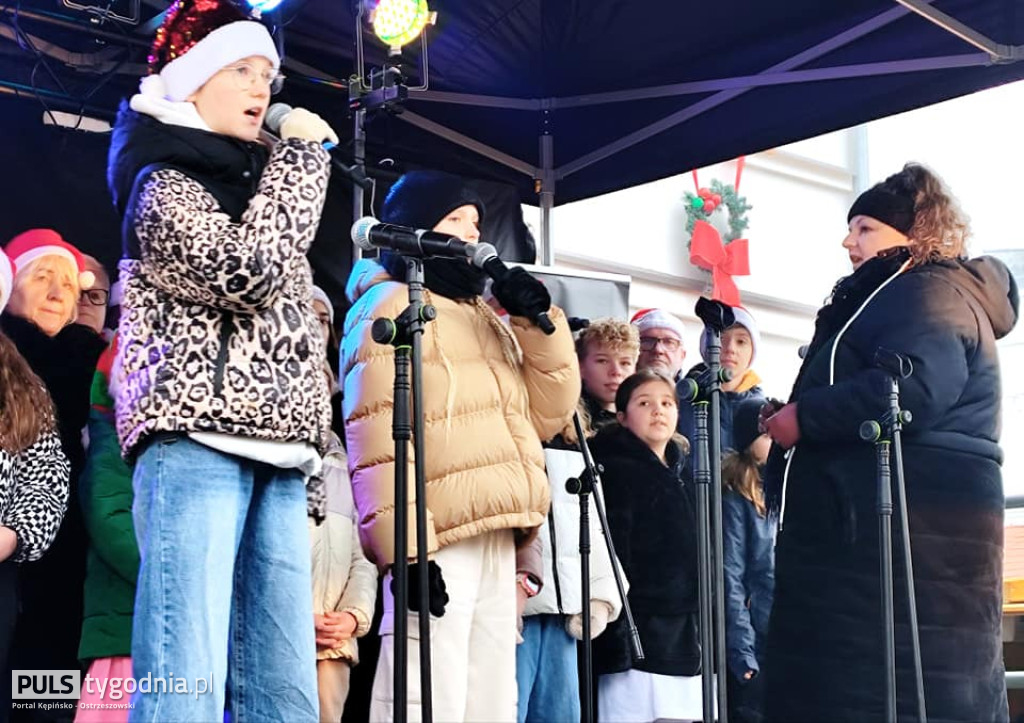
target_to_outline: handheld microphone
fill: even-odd
[[[264,120],[264,127],[275,139],[280,140],[280,128],[289,114],[294,110],[292,106],[279,102],[269,105]],[[372,189],[374,181],[366,176],[364,171],[356,165],[348,166],[332,156],[331,159],[332,165],[342,171],[350,181],[367,191]],[[325,150],[332,151],[337,145],[325,140],[322,144]]]
[[[368,216],[356,221],[352,227],[351,234],[353,242],[360,248],[366,250],[377,248],[390,249],[400,254],[422,258],[437,257],[467,258],[474,254],[478,245],[465,242],[451,235],[381,222],[375,218]]]
[[[492,245],[485,243],[479,243],[474,245],[471,255],[472,264],[481,269],[495,281],[499,281],[509,274],[509,270],[499,257],[496,250]],[[531,321],[542,330],[545,334],[550,335],[555,332],[555,327],[545,310],[537,314]]]
[[[281,127],[294,108],[288,104],[279,102],[270,105],[267,110],[264,121],[266,128],[274,134],[279,136]],[[337,144],[325,140],[322,144],[325,149],[329,151],[336,147]]]

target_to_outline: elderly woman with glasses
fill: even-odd
[[[88,419],[90,384],[97,360],[105,345],[102,339],[86,327],[76,323],[76,307],[81,290],[91,288],[95,278],[86,266],[82,253],[52,229],[31,229],[12,239],[4,248],[17,269],[13,282],[10,300],[0,320],[0,325],[47,389],[52,399],[61,445],[71,464],[68,510],[61,527],[49,551],[41,560],[22,566],[20,573],[22,615],[17,626],[11,660],[14,668],[43,669],[70,669],[78,667],[77,650],[82,618],[82,588],[85,572],[85,535],[76,485],[84,462],[82,431]]]

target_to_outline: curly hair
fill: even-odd
[[[29,447],[44,433],[55,428],[55,415],[50,397],[42,381],[31,369],[10,339],[0,332],[0,447],[12,454],[17,454]]]
[[[585,358],[592,343],[616,351],[626,351],[636,357],[639,353],[639,334],[635,326],[623,321],[609,317],[595,320],[587,327],[580,332],[576,341],[576,349],[577,355],[581,360]]]
[[[941,178],[922,164],[910,162],[901,171],[888,177],[882,184],[895,192],[914,197],[914,223],[908,235],[913,242],[909,247],[915,265],[944,258],[949,259],[966,257],[967,240],[970,235],[969,220]]]

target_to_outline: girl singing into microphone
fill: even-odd
[[[522,269],[515,268],[494,285],[494,294],[512,319],[507,327],[481,298],[486,277],[465,259],[425,259],[425,301],[437,308],[437,318],[426,325],[422,341],[428,537],[423,541],[432,555],[430,566],[431,649],[435,664],[444,662],[444,674],[433,677],[433,716],[440,721],[516,720],[516,604],[538,591],[539,580],[516,564],[517,549],[524,550],[548,511],[549,497],[541,440],[552,438],[566,426],[578,398],[580,379],[573,343],[563,312],[554,306],[542,284]],[[385,252],[380,262],[362,259],[354,268],[346,290],[353,304],[346,318],[340,371],[351,477],[366,554],[384,569],[400,554],[415,559],[415,526],[410,524],[410,550],[394,551],[394,446],[391,435],[393,400],[394,349],[371,340],[370,327],[377,317],[396,317],[408,304],[404,259]],[[439,231],[476,244],[484,205],[476,192],[453,175],[426,171],[403,175],[388,194],[381,214],[383,222]],[[389,577],[385,582],[385,612],[381,627],[382,649],[374,685],[371,720],[392,719],[393,624],[395,612]],[[416,621],[409,622],[409,718],[417,717],[420,703]],[[528,320],[546,311],[557,328],[550,337]],[[410,521],[414,477],[410,468]],[[418,573],[413,565],[408,578],[415,585]],[[419,604],[414,590],[410,589],[410,604]]]
[[[123,310],[119,328],[117,429],[124,456],[135,461],[133,515],[141,555],[132,640],[134,678],[175,676],[190,681],[212,677],[207,695],[186,696],[169,691],[136,694],[130,720],[222,720],[228,683],[234,719],[311,721],[317,718],[317,695],[307,512],[306,480],[318,469],[330,429],[329,392],[323,370],[324,346],[312,304],[312,274],[306,255],[314,239],[330,173],[330,161],[321,141],[336,138],[326,122],[308,111],[293,110],[280,128],[281,142],[270,152],[258,141],[263,117],[279,80],[280,57],[268,30],[227,0],[177,0],[157,33],[140,91],[121,107],[112,137],[107,181],[123,221]]]

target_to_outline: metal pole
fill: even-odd
[[[365,175],[365,147],[366,139],[364,125],[366,110],[360,109],[354,113],[353,145],[354,169],[357,174]],[[353,183],[353,220],[357,220],[365,216],[364,190],[359,184]],[[362,258],[362,249],[353,243],[353,261],[357,260]]]
[[[551,214],[553,209],[555,189],[553,138],[550,132],[548,115],[545,110],[544,131],[540,139],[540,145],[541,173],[539,198],[541,235],[538,251],[538,259],[542,265],[551,267],[554,263],[554,254],[551,233]]]

